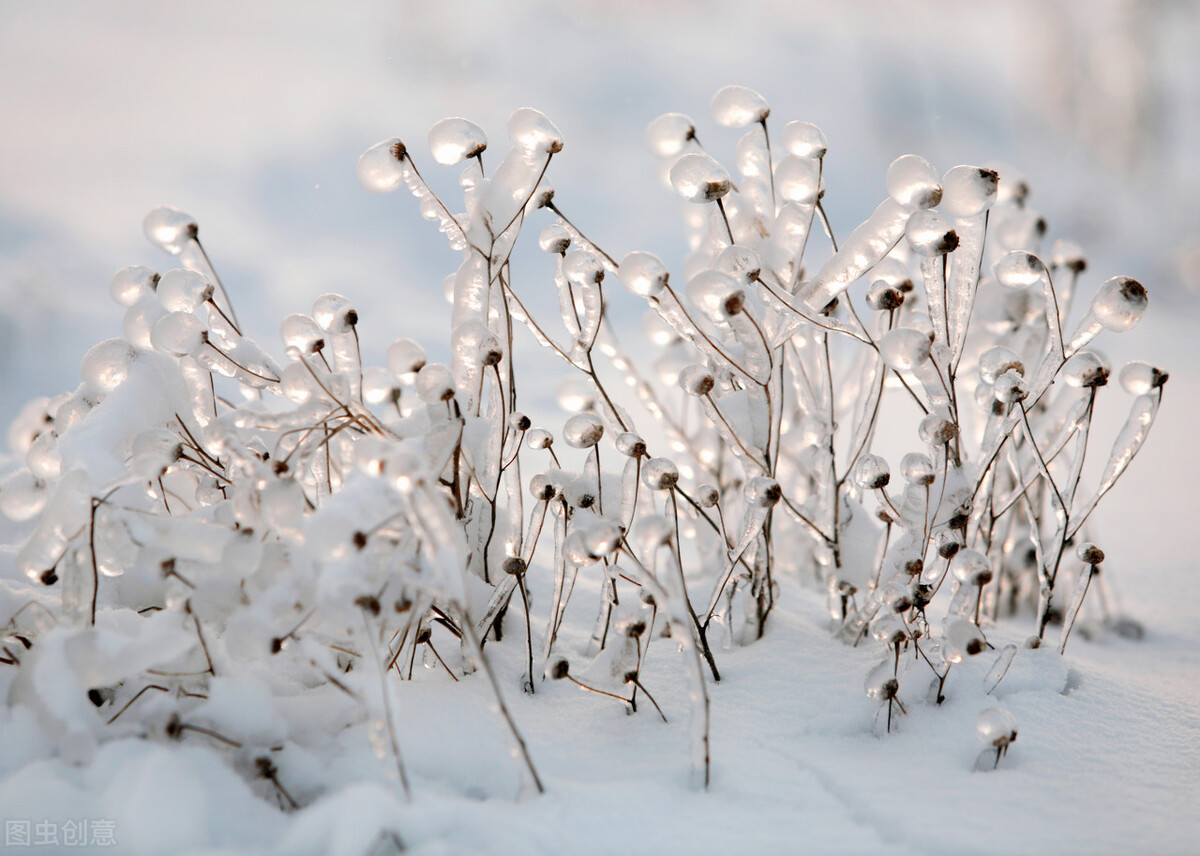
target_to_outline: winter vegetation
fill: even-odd
[[[814,123],[780,118],[754,88],[722,86],[702,122],[671,112],[650,121],[644,141],[663,185],[627,191],[681,199],[685,248],[609,246],[603,215],[552,183],[574,144],[545,113],[521,107],[498,134],[457,116],[370,146],[357,161],[358,184],[375,194],[411,195],[427,240],[446,243],[448,323],[373,349],[407,305],[402,291],[388,313],[365,310],[349,280],[305,305],[274,306],[278,338],[251,337],[238,289],[197,219],[173,206],[150,210],[143,229],[163,264],[122,267],[110,280],[113,330],[84,353],[76,388],[27,402],[12,419],[0,486],[0,800],[8,845],[138,853],[659,852],[1027,852],[1044,846],[991,827],[1029,814],[1030,795],[1077,818],[1105,775],[1124,775],[1136,753],[1120,749],[1126,723],[1184,744],[1197,719],[1112,677],[1156,658],[1155,611],[1126,609],[1119,593],[1143,587],[1136,567],[1110,568],[1105,552],[1141,538],[1109,510],[1156,422],[1171,367],[1106,355],[1140,347],[1136,326],[1154,310],[1138,273],[1102,272],[1031,203],[1033,184],[1007,164],[940,166],[906,153],[864,183],[876,197],[858,212],[825,185],[837,148]],[[1123,797],[1132,813],[1185,804],[1196,779],[1184,756]],[[1139,841],[1132,821],[1105,837],[1054,823],[1052,814],[1031,826],[1057,852],[1098,852]],[[1164,851],[1182,850],[1183,821],[1160,832]],[[1156,804],[1158,783],[1182,792]]]

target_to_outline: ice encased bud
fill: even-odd
[[[730,191],[732,184],[728,170],[706,153],[693,153],[682,156],[670,169],[670,180],[673,188],[683,199],[696,203],[706,203],[726,196]]]
[[[955,617],[947,620],[943,641],[944,658],[951,663],[958,663],[967,657],[977,655],[986,649],[986,641],[977,625],[965,618]]]
[[[110,338],[99,343],[88,350],[81,363],[81,375],[83,380],[92,391],[101,394],[106,394],[117,388],[128,376],[131,363],[139,356],[136,350],[126,339]]]
[[[930,358],[931,341],[927,333],[911,328],[897,328],[886,333],[879,341],[880,354],[888,367],[897,372],[914,370]]]
[[[532,108],[520,108],[511,115],[506,128],[512,144],[529,154],[555,154],[563,149],[563,141],[560,131],[542,112]]]
[[[635,295],[649,299],[656,299],[668,283],[669,273],[659,257],[647,252],[634,251],[625,256],[621,263],[618,275],[623,286]]]
[[[583,286],[599,283],[603,280],[605,273],[603,264],[597,255],[589,250],[583,249],[574,249],[567,253],[563,261],[563,275],[573,284]]]
[[[619,434],[615,441],[615,445],[619,453],[627,457],[634,458],[638,458],[646,455],[647,451],[645,441],[638,434],[631,432],[624,432]]]
[[[715,384],[715,379],[712,372],[706,365],[694,364],[686,367],[679,372],[678,385],[685,393],[695,396],[707,395],[713,388]]]
[[[198,230],[198,225],[192,216],[176,208],[169,206],[161,206],[153,209],[145,216],[143,226],[146,237],[155,245],[173,255],[179,255],[186,247],[189,241],[195,238]]]
[[[603,436],[604,430],[603,423],[596,415],[589,413],[578,413],[566,419],[562,433],[564,441],[570,446],[577,448],[590,448],[595,446]]]
[[[993,386],[995,399],[1005,404],[1014,404],[1027,398],[1029,394],[1029,387],[1024,377],[1014,369],[1010,369],[999,376]]]
[[[652,120],[647,127],[645,137],[647,147],[653,155],[666,158],[676,156],[682,152],[688,142],[695,138],[695,126],[690,117],[680,113],[666,113]]]
[[[976,549],[966,548],[958,551],[951,562],[951,569],[956,580],[965,585],[981,586],[992,580],[993,572],[991,563],[986,555]]]
[[[782,490],[778,481],[768,476],[758,476],[748,479],[742,492],[749,507],[769,508],[779,502],[782,497]]]
[[[207,341],[207,328],[201,320],[191,313],[177,311],[167,313],[154,324],[151,334],[151,343],[156,350],[177,357],[195,354]]]
[[[763,96],[754,90],[739,85],[727,85],[716,92],[710,104],[710,109],[713,119],[720,125],[733,128],[742,127],[765,120],[770,115],[770,108]]]
[[[881,489],[890,482],[890,469],[885,459],[878,455],[866,453],[860,456],[855,465],[853,474],[854,482],[861,488],[865,490]]]
[[[446,365],[439,363],[428,363],[419,370],[416,379],[416,388],[418,395],[426,405],[430,405],[451,400],[455,393],[455,386],[452,372]]]
[[[933,483],[935,476],[933,463],[928,455],[920,452],[906,453],[901,460],[901,473],[907,482],[920,486],[927,486]]]
[[[1062,375],[1067,384],[1079,388],[1093,388],[1106,385],[1110,374],[1110,368],[1100,356],[1091,350],[1080,350],[1068,359],[1062,369]]]
[[[928,257],[947,255],[958,247],[959,239],[952,223],[942,215],[932,210],[918,210],[911,215],[906,223],[905,234],[909,245],[917,255]]]
[[[815,159],[823,157],[827,151],[828,145],[825,135],[819,127],[811,123],[800,121],[791,121],[786,124],[781,135],[781,143],[785,151],[798,157]]]
[[[989,208],[996,200],[999,176],[996,171],[982,167],[962,165],[951,168],[942,178],[943,195],[941,205],[942,210],[948,215],[955,218],[966,218],[976,216]]]
[[[760,278],[762,267],[761,260],[757,252],[751,248],[743,245],[734,244],[727,247],[721,251],[715,262],[715,269],[727,274],[746,286]]]
[[[905,208],[922,209],[934,207],[942,200],[942,190],[939,174],[927,160],[916,155],[908,154],[895,159],[888,167],[886,175],[886,185],[888,193],[894,200]]]
[[[458,117],[441,119],[429,131],[428,140],[432,155],[437,163],[448,166],[457,164],[467,159],[478,155],[487,148],[487,138],[482,128],[469,120]]]
[[[1131,394],[1136,395],[1146,394],[1163,385],[1168,380],[1168,374],[1149,364],[1141,361],[1131,361],[1122,368],[1119,378],[1122,388]]]
[[[118,304],[124,307],[130,307],[141,298],[153,292],[158,281],[158,274],[150,268],[141,265],[125,267],[116,272],[111,279],[109,289],[111,298]]]
[[[358,322],[357,312],[348,298],[340,294],[334,293],[327,293],[318,297],[314,302],[312,312],[312,317],[320,327],[328,333],[335,334],[350,333]]]
[[[1032,253],[1021,250],[1015,250],[1008,253],[995,264],[993,271],[996,281],[1007,289],[1023,289],[1040,283],[1046,274],[1046,267],[1040,258]]]
[[[570,233],[559,223],[553,223],[546,226],[539,235],[538,245],[543,252],[554,254],[565,254],[572,241]]]
[[[360,185],[365,189],[374,193],[388,193],[394,191],[404,184],[409,171],[404,161],[406,149],[400,138],[392,138],[378,143],[366,150],[357,161],[356,172]]]
[[[537,450],[543,450],[551,447],[553,443],[553,435],[548,430],[541,428],[533,428],[526,434],[526,443],[529,448]]]
[[[280,331],[282,340],[287,348],[297,350],[306,355],[311,355],[321,350],[324,346],[324,332],[311,316],[300,313],[294,313],[285,317],[281,323]]]
[[[776,191],[780,197],[786,201],[802,204],[813,204],[819,196],[821,173],[820,164],[816,159],[792,154],[788,154],[783,157],[776,166],[774,175]]]
[[[723,321],[741,312],[745,301],[745,292],[731,276],[716,270],[705,270],[693,277],[687,284],[687,295],[706,315],[715,321]]]
[[[1148,305],[1148,296],[1145,288],[1137,281],[1127,276],[1117,276],[1110,279],[1102,286],[1093,299],[1091,305],[1091,312],[1104,328],[1113,332],[1122,332],[1131,328],[1142,318]]]
[[[1023,375],[1026,371],[1023,362],[1019,356],[1008,347],[1001,345],[996,345],[983,352],[979,360],[979,374],[982,381],[986,384],[994,384],[997,378],[1006,371],[1013,370]]]
[[[411,339],[404,338],[393,341],[388,347],[386,353],[386,361],[388,368],[396,378],[401,378],[418,372],[426,365],[426,355],[422,345]]]
[[[999,749],[1007,746],[1017,739],[1017,720],[1010,712],[1003,708],[996,706],[984,710],[977,715],[976,722],[976,731],[979,738],[985,745]]]
[[[156,289],[159,301],[168,312],[191,312],[213,296],[214,286],[202,275],[194,271],[183,269],[169,270],[161,276]]]
[[[679,471],[674,462],[669,459],[661,457],[648,459],[643,468],[642,475],[642,482],[652,490],[664,490],[675,487],[679,478]]]

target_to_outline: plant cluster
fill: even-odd
[[[1023,180],[986,167],[958,166],[943,174],[912,154],[888,167],[886,199],[852,234],[836,241],[824,208],[825,135],[804,121],[769,130],[767,102],[745,87],[724,87],[711,102],[717,124],[745,129],[728,171],[704,147],[690,118],[669,113],[650,124],[646,140],[691,208],[688,257],[675,280],[657,256],[635,251],[617,261],[565,216],[545,176],[564,140],[541,112],[519,109],[508,122],[509,152],[488,172],[484,131],[464,118],[443,119],[428,134],[434,161],[461,170],[462,201],[453,208],[427,185],[409,148],[397,138],[372,146],[358,161],[359,181],[375,193],[407,188],[463,260],[445,284],[452,304],[449,365],[432,362],[412,339],[393,342],[382,367],[362,364],[358,314],[348,297],[330,293],[282,321],[282,362],[246,337],[190,215],[159,207],[144,222],[149,240],[179,259],[179,270],[123,269],[112,278],[111,295],[124,309],[123,334],[87,351],[78,390],[31,403],[14,423],[9,442],[23,463],[0,488],[0,511],[26,528],[15,566],[45,590],[5,617],[0,664],[20,670],[8,702],[33,706],[62,753],[83,760],[110,735],[205,739],[232,752],[247,774],[294,808],[320,791],[314,782],[286,782],[288,738],[254,736],[203,716],[203,700],[225,679],[266,680],[276,695],[325,692],[344,698],[347,722],[363,721],[401,787],[409,789],[396,712],[417,663],[455,680],[475,671],[490,689],[527,791],[543,785],[504,697],[506,685],[537,693],[549,677],[668,719],[644,676],[647,657],[678,657],[689,688],[693,780],[710,781],[709,704],[724,647],[751,643],[769,630],[784,575],[817,582],[827,592],[835,635],[850,645],[876,644],[882,657],[864,681],[890,731],[911,660],[932,677],[938,704],[952,666],[988,650],[990,628],[1023,611],[1033,616],[1032,648],[1058,623],[1062,651],[1104,555],[1085,539],[1089,517],[1147,438],[1167,375],[1141,362],[1120,370],[1131,412],[1095,485],[1082,476],[1094,409],[1112,370],[1089,345],[1100,332],[1130,329],[1148,306],[1145,288],[1124,275],[1105,281],[1073,327],[1068,322],[1086,262],[1077,246],[1060,241],[1045,251],[1046,222],[1027,206]],[[570,415],[554,433],[521,411],[513,344],[522,328],[578,377],[558,398]],[[560,311],[553,325],[529,312],[519,293],[539,286],[511,258],[524,228],[537,219]],[[647,373],[621,344],[607,309],[614,279],[647,306],[647,334],[660,353]],[[978,728],[996,763],[1017,732],[1008,713],[987,711]],[[523,650],[520,682],[496,672],[486,650],[504,641]],[[917,427],[896,469],[876,450]],[[994,689],[1018,651],[1002,648],[986,680]],[[567,629],[567,606],[592,616],[590,634]],[[1115,623],[1100,576],[1096,622]]]

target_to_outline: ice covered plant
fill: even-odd
[[[329,733],[359,722],[401,790],[411,789],[399,724],[408,680],[475,680],[487,687],[526,792],[544,787],[506,697],[523,689],[543,705],[570,686],[639,714],[642,698],[671,729],[687,714],[694,782],[710,782],[710,704],[722,651],[769,633],[784,581],[814,582],[827,595],[836,638],[880,651],[864,683],[886,729],[914,710],[913,669],[927,670],[940,704],[952,668],[985,652],[1000,620],[1027,614],[1036,646],[1065,611],[1059,649],[1089,604],[1100,627],[1114,619],[1106,592],[1085,601],[1104,554],[1083,541],[1090,515],[1145,442],[1168,376],[1139,362],[1119,373],[1131,410],[1096,481],[1083,477],[1095,403],[1112,371],[1089,345],[1098,334],[1130,329],[1146,311],[1146,289],[1128,276],[1110,278],[1072,322],[1085,260],[1072,243],[1044,244],[1047,229],[1017,175],[960,165],[944,173],[912,154],[887,168],[885,199],[849,236],[834,236],[824,206],[825,135],[805,121],[772,126],[766,100],[744,87],[723,88],[711,102],[717,123],[746,130],[726,168],[702,143],[691,118],[669,113],[650,124],[646,141],[690,210],[687,260],[675,274],[653,253],[610,254],[569,219],[546,178],[564,140],[544,114],[522,108],[508,122],[508,153],[493,158],[484,131],[464,118],[439,121],[428,137],[435,162],[460,168],[461,199],[448,202],[429,189],[412,148],[393,138],[363,153],[357,176],[373,192],[408,189],[462,259],[448,280],[450,364],[431,362],[419,342],[394,341],[382,367],[362,364],[358,314],[349,296],[329,294],[281,321],[281,350],[247,339],[190,216],[164,207],[146,217],[147,236],[183,266],[162,274],[137,266],[115,274],[110,293],[124,309],[122,334],[88,350],[77,390],[30,403],[10,429],[10,447],[23,464],[0,487],[0,508],[24,536],[14,564],[31,581],[2,627],[0,666],[17,670],[8,703],[31,705],[58,751],[82,761],[113,735],[205,741],[287,808],[321,793],[290,731],[228,715],[269,695],[328,695]],[[562,425],[539,426],[522,411],[514,346],[524,331],[573,376],[558,398],[568,413]],[[643,303],[657,359],[645,370],[620,343],[609,309],[618,299]],[[557,295],[557,318],[538,319],[521,298],[539,287]],[[545,263],[514,264],[514,247],[531,225]],[[1018,653],[1013,644],[1000,649],[983,683],[994,691]],[[500,644],[518,647],[519,675],[497,667],[488,651]],[[980,725],[999,759],[1007,720],[994,715]],[[669,663],[683,675],[678,699],[654,683]]]

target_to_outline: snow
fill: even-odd
[[[510,184],[489,191],[517,212],[545,156],[554,153],[555,200],[584,231],[610,250],[655,249],[684,271],[679,206],[644,150],[649,119],[674,108],[700,115],[717,86],[752,83],[770,99],[796,185],[778,191],[806,206],[821,185],[837,234],[847,237],[820,280],[831,283],[808,308],[814,312],[903,236],[911,208],[888,200],[873,219],[887,162],[916,150],[941,166],[1012,160],[1029,174],[1037,206],[1090,251],[1087,294],[1110,272],[1130,271],[1151,296],[1141,325],[1127,335],[1102,334],[1109,367],[1138,356],[1172,373],[1160,411],[1149,367],[1120,379],[1143,399],[1105,400],[1090,458],[1100,482],[1124,463],[1157,412],[1153,434],[1093,520],[1106,553],[1101,582],[1146,630],[1144,639],[1075,628],[1065,655],[1025,647],[1032,618],[988,631],[995,650],[953,666],[939,707],[924,696],[930,674],[908,651],[892,733],[884,733],[887,704],[867,697],[862,682],[881,653],[875,646],[851,647],[832,637],[822,592],[788,577],[764,639],[738,647],[712,625],[723,681],[707,684],[712,782],[707,792],[689,788],[697,708],[689,672],[670,642],[653,648],[641,676],[671,721],[662,723],[647,704],[628,717],[622,705],[561,680],[524,694],[523,616],[510,608],[504,642],[485,649],[547,793],[519,800],[520,773],[482,673],[453,682],[426,648],[416,654],[420,679],[397,688],[393,718],[414,795],[411,803],[371,748],[377,722],[329,685],[281,698],[294,676],[259,670],[214,678],[207,700],[196,699],[184,719],[249,744],[239,749],[191,731],[178,742],[121,737],[89,743],[115,709],[95,711],[79,669],[142,669],[190,646],[192,628],[153,618],[137,649],[121,634],[127,618],[105,611],[103,662],[72,663],[66,630],[42,633],[32,705],[0,709],[0,819],[114,821],[118,846],[92,853],[1193,853],[1200,837],[1200,536],[1195,523],[1196,297],[1185,288],[1192,210],[1200,16],[1182,4],[1123,25],[1134,5],[1113,0],[1086,16],[1067,3],[970,10],[930,1],[909,12],[871,1],[852,14],[821,5],[758,1],[735,22],[717,5],[572,4],[531,1],[389,12],[382,6],[205,3],[154,8],[32,3],[0,12],[0,105],[10,130],[0,142],[0,421],[10,423],[31,395],[75,389],[89,347],[120,332],[122,311],[104,299],[112,271],[134,262],[165,271],[173,262],[139,235],[141,217],[165,200],[201,214],[204,242],[244,313],[246,331],[276,355],[277,320],[332,289],[347,293],[362,321],[364,362],[382,363],[389,341],[419,338],[431,358],[416,381],[431,403],[455,388],[455,373],[437,361],[478,361],[452,350],[443,274],[455,264],[410,198],[382,200],[361,191],[354,159],[373,140],[397,131],[412,142],[442,116],[469,115],[429,134],[437,161],[457,161],[497,136],[511,111],[529,102],[509,129],[536,162],[513,163]],[[107,486],[119,473],[137,428],[169,417],[188,395],[161,369],[166,356],[94,352],[82,379],[108,396],[61,440],[62,467]],[[659,301],[678,331],[715,354],[650,255],[623,256],[620,280],[638,295]],[[521,401],[537,424],[558,427],[557,374],[530,336],[516,348],[530,370]],[[14,571],[15,549],[31,525],[0,522],[0,622],[7,622],[36,589]],[[977,772],[977,717],[999,704],[1017,720],[1018,736],[994,771]],[[584,648],[601,588],[596,567],[582,569],[564,622],[566,645]],[[952,214],[974,217],[985,193],[971,173],[919,170],[923,190],[940,181]],[[363,183],[388,191],[413,180],[387,141],[358,164]],[[740,85],[712,101],[722,125],[756,123],[767,103]],[[683,115],[660,121],[648,133],[660,156],[687,152],[693,123]],[[1119,281],[1093,311],[1114,327],[1145,308]],[[284,813],[285,800],[269,780],[249,774],[259,751],[275,756],[279,780],[304,807]],[[331,534],[376,521],[364,507],[329,508]],[[387,352],[398,379],[426,363],[414,341]],[[632,328],[645,304],[609,288],[616,319]],[[739,135],[699,128],[711,152],[732,154]],[[896,463],[915,433],[877,439],[885,459]],[[435,627],[431,642],[457,671],[458,641]],[[752,423],[750,402],[717,398],[733,424]],[[663,461],[642,462],[645,484],[675,482]],[[823,172],[809,168],[827,144],[815,125],[782,126],[792,116],[817,122],[831,140]],[[553,592],[530,573],[532,605],[544,616]],[[0,698],[21,698],[12,667],[0,664]],[[345,675],[352,690],[380,700],[377,678]],[[198,564],[224,544],[189,533]],[[456,170],[425,176],[457,200]],[[1101,61],[1149,39],[1139,63]],[[1110,85],[1088,84],[1095,68],[1127,68]],[[531,301],[532,315],[552,318],[557,295]],[[688,198],[712,197],[711,163]],[[333,335],[345,335],[345,305],[327,312]],[[265,622],[248,631],[262,645],[283,630]],[[454,564],[459,547],[445,532],[437,555]],[[147,348],[161,310],[142,307]],[[166,713],[166,693],[150,693],[137,704]],[[357,566],[320,582],[357,586]],[[404,477],[425,478],[423,451]],[[583,400],[573,386],[561,400],[577,411]],[[130,372],[142,395],[111,374]],[[996,657],[1013,658],[998,684]]]

